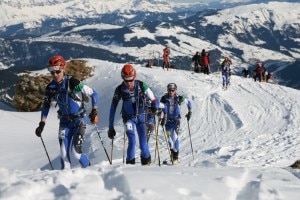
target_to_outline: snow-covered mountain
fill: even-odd
[[[56,0],[52,1],[46,0],[29,0],[23,1],[1,1],[1,15],[0,26],[4,26],[8,24],[12,25],[17,24],[21,22],[26,22],[30,23],[36,20],[37,24],[41,21],[48,18],[55,18],[59,19],[72,18],[97,18],[100,14],[104,14],[116,12],[121,13],[126,13],[131,11],[154,12],[162,12],[166,13],[170,12],[174,12],[169,4],[162,0],[109,0],[111,1],[103,0],[75,0],[71,1],[65,0]]]
[[[17,74],[25,70],[41,69],[45,66],[49,57],[55,54],[60,54],[68,59],[81,57],[94,58],[122,63],[127,62],[136,62],[145,65],[148,59],[154,59],[156,65],[161,65],[162,50],[165,44],[169,44],[171,51],[171,62],[176,68],[190,69],[192,56],[203,49],[210,51],[212,71],[217,71],[220,59],[225,56],[231,56],[236,74],[240,73],[242,67],[251,68],[257,59],[263,61],[268,70],[276,73],[280,83],[298,88],[300,84],[298,78],[292,80],[291,70],[298,66],[300,54],[299,31],[299,3],[285,2],[253,1],[220,1],[203,4],[203,0],[196,4],[186,4],[180,8],[186,8],[178,11],[179,4],[156,0],[148,1],[144,0],[128,1],[117,0],[109,1],[100,0],[88,1],[69,1],[57,0],[53,1],[39,0],[28,0],[24,1],[2,1],[0,9],[0,58],[1,78],[0,89],[8,89],[17,81]],[[198,11],[194,11],[197,6],[201,6]],[[212,9],[213,6],[222,10]]]

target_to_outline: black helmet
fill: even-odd
[[[169,90],[173,89],[177,90],[177,85],[174,83],[169,83],[167,86],[168,91]]]

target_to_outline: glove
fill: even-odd
[[[166,136],[169,137],[171,134],[170,130],[167,130],[166,132]]]
[[[114,128],[109,128],[108,132],[108,136],[110,139],[114,139],[114,137],[116,134],[116,132]]]
[[[166,122],[166,119],[164,118],[162,118],[160,124],[161,126],[165,126]]]
[[[151,102],[151,106],[150,109],[152,113],[156,113],[157,109],[154,101],[152,104]]]
[[[41,135],[45,125],[45,122],[41,121],[39,124],[39,125],[36,129],[35,133],[37,137],[41,137]]]
[[[98,120],[98,118],[97,109],[93,108],[91,111],[90,115],[89,113],[89,118],[92,124],[97,124]]]
[[[192,115],[192,112],[191,111],[186,114],[187,121],[189,121]]]

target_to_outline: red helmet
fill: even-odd
[[[64,70],[67,68],[67,64],[63,57],[59,55],[55,55],[57,56],[54,56],[51,58],[50,59],[48,62],[48,69],[49,71]]]
[[[125,64],[122,69],[121,74],[122,79],[127,80],[134,80],[136,76],[136,71],[134,67],[130,64]]]

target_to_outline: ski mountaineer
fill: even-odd
[[[263,62],[259,62],[258,61],[257,66],[255,70],[256,73],[254,79],[256,83],[257,78],[259,82],[262,82],[264,77],[265,69],[265,68],[262,63]]]
[[[121,71],[121,76],[123,81],[115,90],[110,108],[108,138],[114,139],[116,132],[114,128],[114,121],[116,109],[121,98],[123,102],[122,111],[122,115],[123,121],[125,125],[126,134],[128,139],[128,144],[126,160],[126,164],[135,164],[135,158],[136,132],[138,135],[141,153],[140,156],[142,165],[150,165],[151,161],[151,156],[147,142],[146,125],[145,127],[146,119],[145,109],[147,109],[145,102],[146,95],[151,101],[151,112],[154,113],[157,111],[156,99],[152,91],[147,84],[139,80],[136,80],[136,71],[132,64],[125,64]]]
[[[186,116],[188,121],[189,121],[192,115],[192,105],[190,101],[186,98],[176,93],[177,89],[177,85],[174,83],[170,83],[167,85],[167,89],[168,93],[161,97],[160,103],[164,104],[162,111],[163,112],[163,116],[161,119],[161,126],[165,127],[166,133],[167,137],[168,135],[168,140],[171,152],[171,157],[174,165],[178,163],[179,147],[179,141],[178,137],[180,130],[181,110],[181,106],[183,105],[187,105],[188,112]],[[159,116],[159,118],[161,114],[160,112]]]
[[[227,89],[230,83],[231,70],[230,66],[232,62],[231,61],[227,56],[222,63],[221,65],[222,81],[223,89]]]
[[[196,53],[192,58],[192,60],[194,64],[194,72],[199,73],[201,72],[201,67],[200,63],[202,62],[201,59],[202,59],[198,51]]]
[[[207,53],[205,49],[202,49],[201,55],[203,68],[203,73],[209,75],[210,71],[210,56],[208,52]]]
[[[73,155],[79,162],[83,168],[89,167],[90,163],[87,156],[82,151],[82,144],[83,144],[86,126],[86,110],[83,99],[91,96],[92,110],[89,116],[92,124],[96,124],[98,121],[97,109],[98,99],[98,94],[92,89],[81,82],[73,76],[67,76],[65,72],[67,64],[63,57],[58,55],[50,59],[47,67],[51,74],[53,79],[47,86],[45,90],[44,101],[41,112],[41,120],[38,127],[35,132],[38,137],[41,137],[49,111],[51,105],[51,101],[54,100],[58,103],[55,105],[59,108],[57,112],[60,120],[59,125],[58,137],[60,146],[61,166],[62,169],[71,169],[70,151],[72,151]]]
[[[164,70],[166,66],[167,70],[169,70],[170,65],[169,60],[170,50],[168,46],[169,45],[165,45],[165,48],[163,50],[163,68]]]

